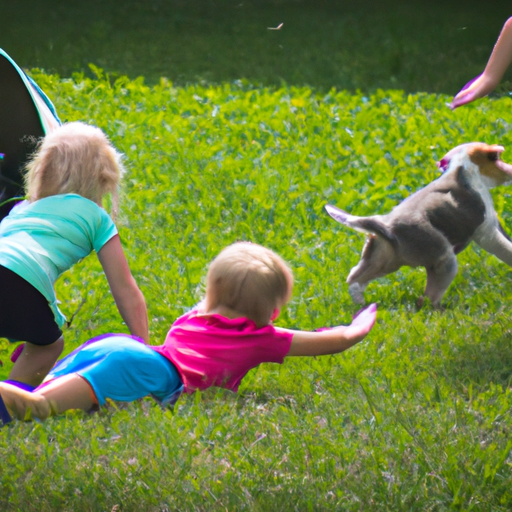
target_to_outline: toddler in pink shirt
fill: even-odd
[[[195,309],[179,318],[172,326],[162,346],[147,346],[140,340],[116,335],[105,335],[87,343],[59,362],[48,376],[45,382],[31,393],[6,383],[0,383],[0,394],[9,413],[19,419],[34,417],[41,419],[72,409],[90,410],[96,405],[102,405],[107,399],[130,401],[149,394],[164,404],[172,402],[181,391],[192,392],[214,386],[226,388],[236,392],[241,381],[249,370],[265,362],[282,363],[286,356],[313,356],[339,353],[358,343],[369,333],[376,320],[376,305],[372,304],[357,314],[350,325],[312,331],[300,331],[275,327],[272,323],[291,296],[293,283],[292,273],[284,261],[274,252],[257,244],[240,242],[227,247],[213,260],[208,271],[205,298]]]

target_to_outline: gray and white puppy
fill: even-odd
[[[461,145],[448,152],[438,164],[443,176],[404,200],[386,215],[359,217],[349,214],[331,205],[325,207],[330,216],[340,223],[367,234],[367,239],[363,249],[361,259],[348,275],[349,291],[355,302],[364,303],[363,292],[370,281],[394,272],[404,265],[413,267],[424,266],[427,273],[427,281],[424,295],[417,300],[418,307],[423,306],[424,296],[428,297],[434,307],[439,307],[441,299],[457,273],[457,255],[473,241],[485,250],[512,267],[512,243],[499,222],[489,190],[494,187],[512,181],[512,166],[502,161],[499,156],[505,149],[501,146],[475,142]]]

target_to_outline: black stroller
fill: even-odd
[[[52,103],[35,82],[0,48],[0,221],[6,216],[14,205],[17,197],[23,196],[23,187],[22,170],[28,159],[35,149],[41,137],[61,124]]]

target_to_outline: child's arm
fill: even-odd
[[[131,334],[140,337],[147,343],[149,340],[149,334],[146,304],[142,293],[138,287],[132,275],[122,248],[119,236],[117,235],[112,238],[102,247],[98,253],[98,257],[101,263],[108,281],[111,291],[119,311],[122,317],[129,329]]]
[[[361,341],[370,331],[375,323],[377,306],[375,303],[360,311],[354,318],[352,323],[348,326],[341,326],[315,332],[299,331],[288,330],[293,333],[293,337],[290,350],[287,356],[311,356],[333,354],[341,352],[351,347]]]
[[[505,23],[485,69],[483,73],[468,83],[464,87],[454,98],[450,106],[453,109],[488,95],[499,83],[512,60],[512,16]]]

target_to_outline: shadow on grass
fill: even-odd
[[[451,357],[446,362],[443,374],[449,384],[454,387],[466,386],[470,383],[479,386],[485,386],[490,383],[505,386],[510,386],[512,379],[512,334],[509,332],[500,337],[491,339],[484,343],[470,343],[460,346],[453,350]]]
[[[436,92],[454,94],[472,76],[481,71],[505,19],[510,15],[508,2],[495,2],[483,19],[481,4],[466,2],[463,9],[458,2],[365,0],[359,2],[287,0],[277,1],[192,0],[104,1],[77,2],[22,0],[7,2],[2,17],[9,22],[2,26],[2,47],[25,68],[39,67],[66,77],[77,71],[90,73],[88,64],[92,63],[115,75],[144,76],[149,83],[156,83],[163,75],[178,85],[201,81],[213,83],[243,79],[264,85],[275,86],[285,82],[291,85],[307,85],[323,90],[340,89],[372,91],[378,88]]]

